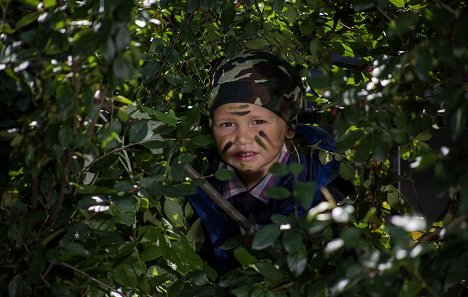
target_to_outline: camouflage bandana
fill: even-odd
[[[248,51],[222,62],[220,66],[216,69],[212,78],[212,96],[209,104],[212,116],[215,109],[224,104],[231,103],[246,103],[255,104],[268,109],[276,114],[293,126],[297,123],[297,116],[302,106],[302,96],[304,89],[301,78],[294,68],[288,62],[269,52],[257,51]]]

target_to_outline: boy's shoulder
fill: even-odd
[[[336,149],[336,143],[335,139],[331,133],[324,129],[320,127],[310,125],[300,124],[295,127],[296,135],[295,142],[299,142],[299,144],[313,145],[317,145],[319,148],[334,152]]]

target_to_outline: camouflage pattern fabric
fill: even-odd
[[[285,60],[271,53],[262,51],[248,51],[227,60],[223,61],[215,71],[212,77],[212,90],[211,99],[209,105],[212,114],[215,109],[224,104],[231,103],[247,103],[259,105],[272,111],[293,126],[297,123],[297,116],[302,106],[302,97],[304,90],[301,78],[295,69]]]

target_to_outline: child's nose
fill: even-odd
[[[253,140],[253,138],[251,134],[252,133],[248,127],[239,126],[236,132],[236,139],[238,144],[241,145],[247,144],[251,144]]]

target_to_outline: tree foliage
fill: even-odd
[[[168,296],[454,296],[467,296],[467,283],[468,148],[462,138],[468,115],[467,92],[468,42],[464,27],[468,18],[465,1],[385,0],[328,1],[324,0],[269,1],[193,0],[182,1],[128,0],[78,1],[1,0],[0,49],[0,153],[3,160],[0,172],[1,201],[0,218],[0,295],[14,296]],[[209,90],[209,73],[216,61],[247,48],[271,50],[293,63],[305,79],[310,91],[306,98],[319,116],[318,124],[332,122],[340,150],[336,153],[320,152],[323,162],[332,157],[341,160],[341,175],[355,184],[357,194],[338,206],[330,197],[301,218],[274,216],[271,224],[260,228],[253,238],[234,239],[224,244],[233,250],[242,267],[220,278],[196,253],[204,239],[203,230],[184,197],[204,181],[187,178],[183,167],[189,163],[201,169],[206,148],[214,144],[207,126],[206,100]],[[394,185],[412,176],[396,176],[390,155],[398,146],[400,158],[410,162],[413,171],[432,169],[438,194],[450,196],[450,205],[439,219],[424,218],[415,212]],[[441,147],[429,146],[428,141],[441,125],[451,126],[453,145]],[[307,201],[307,184],[295,191],[298,201]],[[313,116],[305,120],[313,123],[318,117]]]

